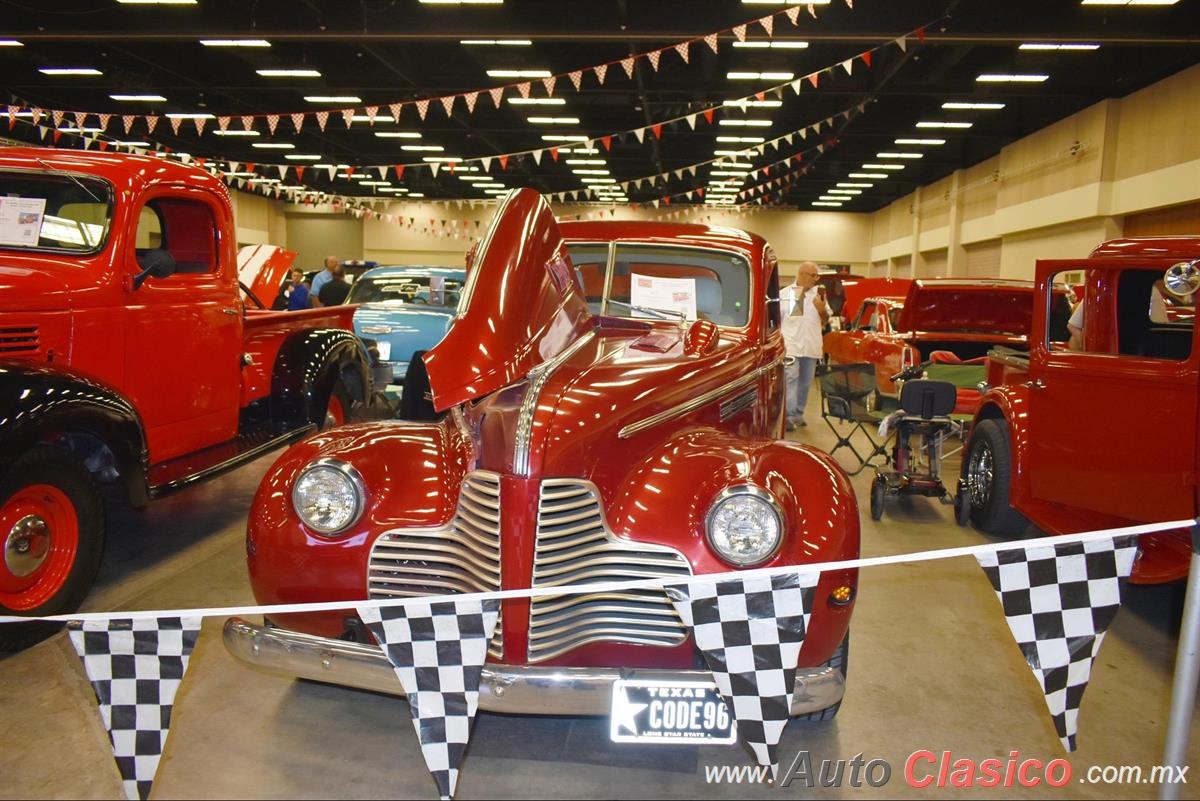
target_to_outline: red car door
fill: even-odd
[[[1164,333],[1147,324],[1148,290],[1166,266],[1124,265],[1116,266],[1074,261],[1038,261],[1034,338],[1030,364],[1027,456],[1016,466],[1027,471],[1034,498],[1135,520],[1156,521],[1192,517],[1196,476],[1197,400],[1200,354],[1194,344],[1194,332],[1186,325]],[[1047,348],[1049,282],[1056,273],[1083,269],[1089,277],[1085,306],[1085,353]],[[1162,347],[1163,336],[1184,347]]]
[[[180,190],[148,196],[140,211],[137,240],[126,249],[129,273],[140,272],[140,262],[153,250],[167,251],[175,262],[176,272],[168,278],[148,278],[139,289],[129,291],[126,306],[126,383],[146,427],[152,464],[235,437],[238,424],[242,319],[234,264],[229,264],[221,239],[229,234],[219,226],[220,207],[203,192]]]

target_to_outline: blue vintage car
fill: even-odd
[[[381,266],[366,271],[354,283],[346,303],[361,304],[354,316],[354,330],[361,338],[374,341],[378,346],[380,360],[392,366],[396,383],[402,383],[415,354],[429,349],[442,339],[454,315],[466,274],[464,269],[414,266]]]

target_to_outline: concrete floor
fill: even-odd
[[[786,788],[706,783],[704,766],[751,764],[742,747],[634,746],[608,743],[606,720],[479,715],[458,788],[460,799],[501,797],[644,798],[842,797],[862,793],[880,797],[1042,797],[1048,789],[914,789],[904,782],[903,763],[914,750],[952,751],[956,758],[1007,758],[1011,750],[1043,761],[1064,757],[1034,680],[1009,634],[993,591],[973,558],[864,570],[854,622],[847,697],[834,722],[791,722],[779,750],[786,766],[801,749],[809,751],[815,767],[824,759],[885,758],[891,765],[891,779],[883,788],[809,788],[799,781]],[[422,762],[405,700],[262,675],[233,663],[220,642],[221,619],[208,619],[177,702],[171,734],[154,789],[156,798],[435,798],[434,786]],[[86,605],[90,609],[160,609],[251,604],[243,553],[245,512],[269,457],[224,478],[175,495],[115,524],[99,584]],[[63,634],[22,653],[0,658],[0,798],[121,798],[118,774],[83,669]],[[1147,770],[1160,760],[1175,647],[1180,587],[1130,587],[1126,604],[1105,642],[1082,707],[1078,752],[1069,757],[1074,777],[1060,793],[1078,798],[1154,798],[1155,786],[1084,784],[1089,766],[1139,765]],[[890,501],[883,522],[873,523],[866,512],[869,473],[854,479],[861,503],[864,557],[988,542],[987,536],[954,525],[950,508],[924,498]],[[833,445],[813,399],[809,426],[792,436],[821,448]],[[1200,728],[1193,723],[1191,763],[1200,765]],[[1200,776],[1181,795],[1200,799]],[[957,475],[957,460],[947,461],[947,475]]]

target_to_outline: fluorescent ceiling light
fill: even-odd
[[[841,195],[856,196],[862,194],[862,190],[842,189],[831,189],[826,192],[832,195]]]
[[[749,174],[747,170],[712,170],[709,175],[716,176],[745,176]]]
[[[873,170],[886,170],[893,171],[905,169],[905,165],[899,164],[882,164],[868,163],[862,165],[863,169]]]
[[[730,136],[718,136],[715,141],[722,143],[748,143],[753,144],[762,143],[766,140],[762,137],[744,136],[740,137]]]
[[[198,0],[116,0],[118,4],[139,5],[196,5]]]
[[[716,167],[721,168],[740,168],[753,169],[753,163],[732,162],[721,160],[715,164]]]
[[[224,175],[231,177],[256,177],[258,173],[246,171],[229,171],[227,172],[223,172]]]
[[[585,142],[589,141],[589,137],[585,135],[542,135],[541,140],[549,142]]]
[[[480,183],[476,184],[476,188],[489,189],[506,189],[507,187],[503,184],[495,182],[488,182],[486,183]]]
[[[290,160],[305,161],[319,161],[322,156],[307,154],[286,154],[285,158]]]
[[[872,183],[860,183],[840,182],[835,185],[839,188],[871,188],[875,185]]]
[[[849,198],[843,196],[835,195],[824,194],[819,196],[819,200],[830,201],[842,201],[849,200]]]
[[[746,155],[747,151],[745,150],[714,150],[714,155],[719,156],[740,157]]]
[[[881,173],[850,173],[847,177],[858,179],[885,179],[889,177],[888,175]]]
[[[229,129],[223,131],[219,130],[210,131],[212,133],[219,136],[237,136],[256,137],[260,135],[259,131],[253,130]]]
[[[441,157],[423,157],[423,161],[427,163],[444,163],[455,164],[461,161],[462,157],[450,156],[443,156]]]
[[[1100,6],[1168,6],[1177,4],[1178,0],[1082,0],[1081,5],[1087,6],[1091,5]]]
[[[945,145],[946,139],[927,138],[897,138],[894,143],[898,145]]]
[[[314,96],[305,96],[304,101],[311,103],[336,103],[357,104],[362,103],[361,97],[347,95],[345,96],[330,96],[316,95]]]
[[[119,146],[134,147],[149,147],[151,143],[144,141],[116,141],[115,144]]]
[[[722,119],[718,121],[721,126],[742,127],[769,127],[773,124],[771,120],[757,119]]]
[[[508,189],[502,189],[490,188],[484,190],[485,194],[489,195],[496,196],[507,194]]]
[[[1006,107],[1006,103],[986,102],[947,102],[942,104],[942,109],[969,110],[999,110]]]
[[[465,45],[500,46],[530,46],[533,42],[528,39],[465,39],[460,41],[460,44]]]
[[[581,180],[583,184],[614,184],[617,182],[612,178],[585,178]]]
[[[267,142],[263,143],[252,143],[252,147],[260,149],[270,149],[287,150],[294,149],[295,145],[291,143],[286,143]]]
[[[100,70],[93,68],[78,68],[40,68],[39,72],[52,76],[96,76],[104,74]]]
[[[779,49],[803,49],[808,48],[809,44],[807,41],[779,41],[757,40],[735,41],[733,43],[734,48]]]
[[[73,125],[65,126],[58,129],[59,131],[69,133],[103,133],[104,129],[96,127],[85,127],[81,128]]]
[[[0,47],[20,47],[24,46],[22,42],[14,39],[0,39]]]
[[[544,69],[494,69],[486,71],[487,76],[495,78],[545,78],[552,77],[552,73],[548,70]]]
[[[935,128],[958,129],[968,129],[972,127],[974,123],[968,122],[927,121],[921,121],[916,124],[916,128]]]
[[[1024,43],[1020,45],[1019,50],[1044,51],[1056,51],[1060,50],[1073,51],[1094,51],[1100,48],[1100,44],[1070,43]]]
[[[606,163],[605,159],[568,159],[564,162],[568,165],[594,165],[604,166]]]
[[[374,136],[381,138],[419,139],[422,138],[422,134],[418,132],[381,131],[375,131]]]
[[[359,183],[362,186],[383,186],[381,187],[391,186],[391,182],[383,181],[363,181]]]
[[[532,116],[526,119],[531,124],[549,124],[553,125],[560,124],[571,124],[576,125],[580,123],[579,117],[554,117]]]
[[[172,119],[195,120],[202,119],[206,120],[214,118],[214,115],[210,113],[167,113],[165,117]]]
[[[841,202],[819,201],[814,201],[810,204],[813,206],[822,207],[840,207],[843,205]]]
[[[560,153],[592,154],[597,154],[600,152],[598,148],[592,147],[581,148],[577,147],[575,148],[559,148]]]
[[[750,5],[786,5],[790,6],[807,5],[828,5],[832,0],[742,0],[743,4]]]
[[[266,77],[321,77],[321,73],[317,70],[313,69],[259,69],[255,71],[259,76]]]
[[[599,175],[604,176],[612,174],[606,169],[573,169],[572,172],[578,175]]]
[[[1003,83],[1008,82],[1031,83],[1038,83],[1046,81],[1050,77],[1046,74],[1026,74],[1004,73],[998,73],[996,74],[982,74],[976,77],[977,82]]]
[[[881,152],[876,154],[876,158],[885,159],[922,159],[924,154],[920,153],[896,152]]]
[[[514,97],[508,99],[508,103],[512,105],[554,105],[558,106],[565,105],[566,101],[562,98],[528,98]]]
[[[454,6],[461,5],[499,5],[503,4],[503,0],[419,0],[421,4]]]
[[[742,109],[754,107],[771,108],[777,108],[782,106],[782,101],[774,99],[768,100],[751,100],[740,99],[736,100],[728,100],[723,102],[724,107],[740,108]]]
[[[727,73],[728,80],[766,80],[789,81],[794,78],[794,73],[788,72],[759,72],[737,71],[732,71]]]
[[[262,39],[205,39],[199,41],[203,46],[212,47],[245,47],[264,48],[272,46],[269,41]]]
[[[426,197],[424,193],[410,192],[407,197],[414,198],[422,198]]]
[[[265,178],[259,178],[249,179],[248,183],[277,184],[281,182],[279,179]]]
[[[400,148],[405,151],[420,152],[443,152],[445,147],[437,145],[404,145]]]
[[[148,94],[110,94],[111,99],[124,102],[165,102],[166,98],[162,95]]]
[[[390,115],[384,114],[377,114],[373,120],[366,114],[356,114],[351,117],[351,122],[376,122],[391,123],[395,122],[395,118]]]

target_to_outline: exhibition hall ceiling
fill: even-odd
[[[106,143],[145,142],[138,147],[186,153],[222,170],[343,195],[484,199],[521,185],[566,198],[683,204],[760,202],[789,207],[871,211],[955,171],[994,156],[1004,145],[1106,98],[1119,98],[1196,63],[1200,56],[1200,12],[1196,0],[1109,2],[1070,0],[836,0],[815,4],[726,0],[438,0],[134,2],[130,0],[0,0],[6,19],[0,65],[13,138],[82,147],[81,134]]]

